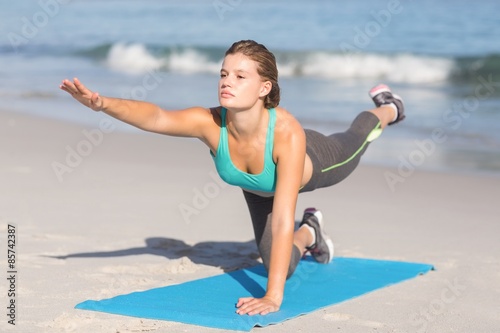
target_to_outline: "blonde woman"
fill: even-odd
[[[293,273],[301,257],[308,251],[320,263],[329,263],[333,258],[334,249],[332,241],[324,232],[321,212],[313,208],[305,209],[301,225],[295,232],[294,225],[297,199],[299,193],[333,185],[347,177],[356,167],[369,142],[376,138],[384,127],[401,121],[405,118],[402,100],[382,84],[369,92],[377,108],[359,113],[347,131],[326,136],[311,130],[304,130],[297,120],[286,110],[278,106],[280,99],[280,92],[275,56],[264,46],[249,39],[235,43],[227,50],[221,67],[218,94],[220,106],[212,108],[194,107],[181,110],[165,110],[156,105],[146,102],[105,97],[88,89],[77,79],[63,81],[60,88],[70,94],[79,102],[95,111],[100,111],[143,130],[172,136],[193,137],[200,139],[208,147],[220,176],[227,183],[241,187],[250,211],[257,245],[268,274],[267,290],[263,298],[243,297],[237,300],[237,313],[252,315],[278,311],[283,300],[285,282]]]

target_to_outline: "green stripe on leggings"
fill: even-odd
[[[376,126],[368,135],[366,139],[359,149],[350,157],[346,160],[337,164],[331,166],[327,168],[321,170],[321,172],[325,172],[336,168],[342,166],[346,164],[356,157],[364,148],[367,144],[371,142],[380,136],[382,132],[382,130],[380,126],[380,122],[378,122]]]

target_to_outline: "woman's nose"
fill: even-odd
[[[230,76],[225,76],[227,77],[221,78],[221,86],[224,87],[231,87],[232,85],[232,80],[228,77]]]

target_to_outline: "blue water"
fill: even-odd
[[[421,150],[425,160],[417,163],[419,168],[499,173],[500,169],[500,41],[500,2],[495,0],[467,1],[396,1],[392,0],[322,1],[179,0],[115,1],[24,0],[17,2],[1,1],[0,9],[0,110],[13,110],[95,126],[103,115],[87,111],[57,89],[61,79],[77,76],[88,86],[104,95],[145,100],[173,109],[195,105],[212,106],[217,104],[217,80],[223,53],[235,40],[254,39],[266,45],[277,56],[282,90],[282,104],[305,125],[326,133],[344,129],[358,112],[372,107],[366,91],[379,82],[388,83],[405,99],[408,117],[404,122],[388,129],[378,141],[371,146],[364,160],[369,163],[397,166]],[[432,135],[437,131],[444,133],[446,139],[437,142]],[[433,149],[426,151],[419,142],[432,142]],[[120,130],[134,130],[122,124]]]

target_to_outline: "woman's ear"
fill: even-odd
[[[272,87],[272,83],[269,81],[264,81],[261,86],[260,97],[263,97],[268,95],[271,91]]]

